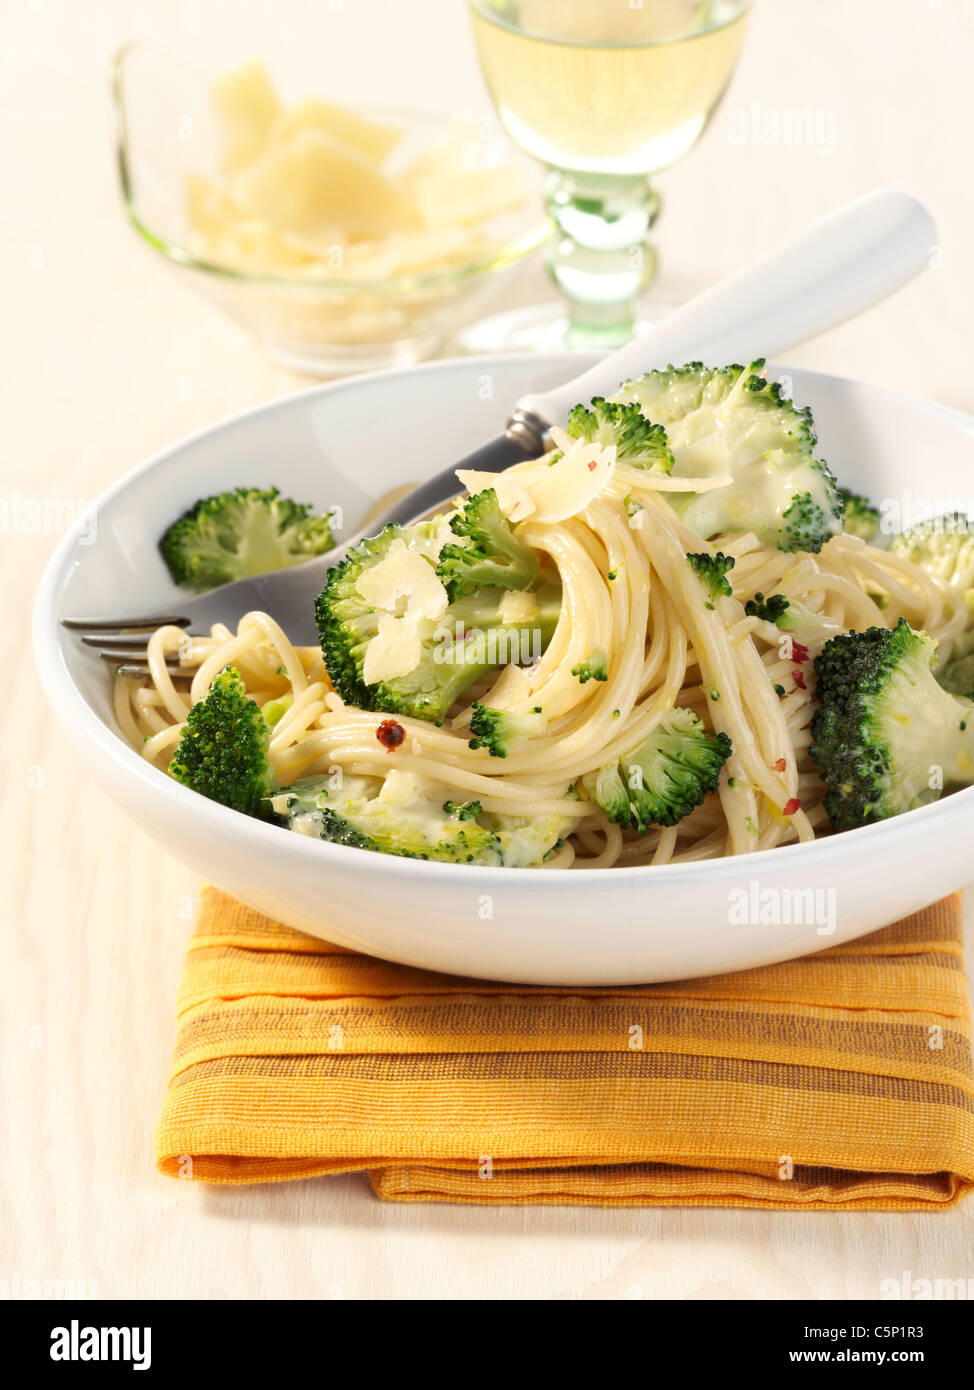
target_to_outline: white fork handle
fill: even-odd
[[[520,398],[518,407],[547,423],[562,423],[573,405],[597,395],[613,395],[621,383],[668,364],[701,359],[715,366],[772,356],[841,323],[885,298],[928,265],[937,239],[932,215],[918,199],[903,191],[884,188],[862,196],[816,222],[776,250],[721,281],[664,319],[659,325],[562,386]]]

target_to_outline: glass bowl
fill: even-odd
[[[209,77],[186,62],[150,45],[124,46],[112,63],[118,166],[125,206],[135,230],[183,275],[253,333],[273,359],[290,368],[320,376],[404,364],[432,355],[446,336],[479,313],[483,305],[548,238],[552,227],[543,214],[536,170],[499,135],[473,139],[463,153],[469,167],[487,169],[509,161],[524,169],[526,195],[517,205],[478,225],[466,260],[461,246],[457,261],[440,269],[379,279],[322,273],[322,267],[291,276],[235,267],[208,259],[195,244],[187,213],[187,181],[190,175],[212,176],[217,169],[220,143]],[[393,122],[403,130],[400,147],[406,159],[456,124],[453,116],[411,109],[366,106],[356,114]]]

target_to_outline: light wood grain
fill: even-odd
[[[31,594],[56,537],[2,535],[2,656],[9,694],[2,717],[4,931],[0,940],[3,1028],[0,1068],[0,1278],[94,1280],[101,1296],[580,1298],[876,1297],[883,1278],[970,1276],[974,1207],[928,1216],[809,1215],[706,1211],[490,1210],[379,1204],[358,1177],[231,1191],[178,1184],[155,1174],[150,1146],[173,1040],[173,1003],[196,885],[190,873],[163,855],[88,782],[74,751],[53,727],[34,677],[28,634]],[[258,50],[293,77],[295,91],[328,84],[339,97],[486,107],[459,0],[158,0],[14,0],[5,8],[2,50],[4,241],[0,303],[3,495],[86,499],[159,446],[222,415],[308,383],[269,365],[239,329],[167,273],[125,226],[115,188],[105,70],[114,47],[129,36],[153,37],[215,69]],[[974,51],[968,7],[955,0],[839,0],[782,0],[758,6],[749,43],[727,104],[694,154],[663,179],[661,298],[681,299],[851,195],[885,182],[901,182],[929,200],[943,232],[935,269],[887,305],[792,356],[794,360],[974,408],[967,321],[974,287],[968,170],[971,160],[969,77]],[[763,109],[817,107],[835,134],[834,149],[734,144],[729,121],[753,100]],[[541,270],[531,269],[508,299],[524,303],[547,294]]]

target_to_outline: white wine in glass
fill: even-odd
[[[470,0],[473,33],[486,82],[505,130],[527,152],[548,166],[547,205],[557,230],[549,251],[549,268],[569,307],[563,336],[571,347],[612,347],[626,341],[635,330],[636,300],[655,277],[656,255],[648,234],[659,211],[659,199],[648,177],[686,154],[704,129],[730,79],[744,35],[750,0]]]

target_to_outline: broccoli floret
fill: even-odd
[[[914,563],[942,582],[952,585],[963,593],[969,609],[974,613],[974,534],[966,514],[954,513],[934,518],[892,538],[890,549],[891,553]]]
[[[532,821],[484,814],[477,803],[439,802],[408,774],[399,774],[397,779],[346,775],[335,788],[330,777],[305,778],[282,790],[271,803],[277,814],[285,817],[291,830],[350,846],[403,857],[478,865],[529,867],[540,863],[552,852],[573,822],[548,816]]]
[[[763,540],[786,551],[802,549],[815,552],[842,527],[842,502],[828,465],[813,458],[816,440],[809,408],[798,408],[784,396],[779,385],[758,375],[765,362],[760,358],[746,367],[735,365],[713,370],[698,363],[656,371],[625,385],[613,400],[637,403],[646,417],[664,426],[674,459],[674,477],[712,477],[730,475],[734,481],[705,493],[669,494],[667,499],[689,528],[704,539],[752,530]]]
[[[823,622],[821,615],[813,612],[800,603],[779,593],[770,595],[766,600],[763,593],[757,592],[754,597],[745,603],[745,612],[747,616],[754,617],[773,624],[783,631],[796,631],[811,624]]]
[[[704,589],[708,599],[707,608],[713,608],[718,598],[722,596],[732,597],[732,586],[725,576],[735,566],[735,559],[720,552],[713,554],[703,552],[687,554],[687,560]]]
[[[450,529],[462,543],[446,543],[440,551],[436,571],[446,587],[449,599],[453,601],[486,586],[507,590],[525,590],[538,578],[541,561],[536,553],[516,538],[509,522],[501,511],[495,489],[488,489],[469,498],[461,512],[450,520]]]
[[[418,662],[403,675],[365,681],[366,651],[380,633],[380,622],[400,616],[399,607],[410,598],[401,583],[404,573],[410,584],[421,583],[424,603],[447,597],[435,569],[443,536],[450,533],[441,521],[408,528],[389,525],[379,536],[359,542],[341,564],[331,569],[314,609],[326,669],[336,691],[347,704],[440,723],[463,690],[488,671],[520,659],[522,637],[536,637],[542,651],[554,632],[561,606],[561,590],[557,582],[545,581],[534,592],[538,611],[520,621],[500,622],[499,609],[505,593],[488,587],[453,601],[434,618],[418,617],[411,627],[418,645]],[[379,603],[372,592],[377,572],[383,575]],[[386,561],[392,566],[391,571],[376,571]],[[408,560],[412,570],[404,570],[398,562]]]
[[[839,494],[844,504],[843,530],[868,542],[873,540],[879,534],[880,524],[879,511],[865,497],[846,488],[839,488]]]
[[[790,601],[784,594],[772,594],[766,600],[762,592],[757,592],[754,598],[745,602],[745,614],[782,627],[790,606]]]
[[[571,674],[577,677],[580,683],[584,685],[588,680],[593,679],[600,682],[608,681],[607,654],[601,649],[594,649],[586,659],[571,668]]]
[[[281,497],[277,489],[239,488],[200,500],[166,530],[160,541],[160,550],[174,581],[201,591],[246,577],[295,565],[327,551],[333,545],[329,516],[314,515],[310,506]]]
[[[528,818],[497,815],[486,815],[485,819],[496,834],[501,850],[501,861],[504,866],[516,868],[537,866],[549,859],[562,845],[574,822],[565,818],[552,815]]]
[[[817,553],[825,542],[841,528],[843,509],[835,479],[828,467],[822,460],[812,460],[808,466],[809,476],[818,474],[822,481],[809,490],[794,494],[790,503],[782,513],[783,524],[778,539],[779,548],[789,552],[802,551]]]
[[[671,826],[677,824],[717,788],[721,771],[733,748],[727,734],[707,731],[697,715],[688,709],[673,709],[641,744],[582,780],[591,798],[600,806],[610,821],[643,833],[652,825]]]
[[[495,834],[472,818],[461,817],[426,795],[408,774],[399,774],[397,779],[347,775],[335,786],[331,777],[307,777],[280,791],[271,803],[277,813],[287,818],[290,829],[338,843],[404,857],[463,863],[500,864],[502,855]]]
[[[272,780],[268,757],[269,727],[258,704],[247,696],[243,680],[235,667],[227,666],[214,680],[207,695],[193,706],[187,717],[186,725],[169,766],[169,773],[185,786],[228,807],[259,818],[268,818],[266,798],[271,794]]]
[[[831,823],[842,830],[878,821],[936,800],[944,787],[974,782],[974,720],[969,720],[972,704],[941,689],[930,668],[937,644],[923,632],[914,632],[902,617],[894,629],[879,627],[832,637],[815,660],[819,706],[813,717],[811,755],[820,767],[827,790],[824,804]]]
[[[635,401],[628,404],[597,397],[592,399],[590,408],[578,403],[569,413],[567,431],[571,437],[602,446],[615,445],[617,460],[630,467],[669,475],[675,462],[663,426],[649,422]]]
[[[486,748],[492,756],[504,758],[519,744],[531,738],[541,736],[546,730],[546,721],[540,713],[519,713],[474,703],[469,729],[474,736],[467,745],[472,749]]]

